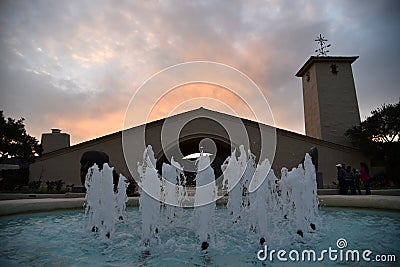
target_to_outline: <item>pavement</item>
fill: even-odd
[[[77,209],[84,210],[85,198],[83,197],[68,198],[64,197],[62,198],[40,198],[18,199],[0,200],[0,216],[4,216],[24,213],[43,212],[65,209]],[[325,207],[348,207],[355,208],[378,209],[400,211],[400,196],[396,195],[318,195],[320,206]],[[139,197],[129,197],[127,206],[139,206]],[[226,205],[227,201],[227,197],[224,197],[217,200],[217,205]],[[189,197],[187,204],[191,204],[194,200],[194,197]]]

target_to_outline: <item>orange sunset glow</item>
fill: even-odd
[[[209,61],[228,65],[243,73],[256,83],[268,102],[277,127],[304,134],[304,123],[301,79],[293,76],[316,49],[315,36],[323,32],[332,44],[331,55],[360,55],[360,60],[355,63],[354,72],[357,94],[362,119],[369,115],[370,110],[399,97],[397,68],[399,25],[395,2],[387,1],[360,5],[349,0],[337,3],[310,1],[289,4],[284,1],[235,1],[231,2],[193,1],[182,2],[178,5],[172,1],[155,2],[151,1],[105,2],[89,1],[84,3],[67,1],[56,2],[10,1],[1,4],[0,13],[1,32],[0,69],[1,86],[0,108],[7,117],[25,118],[27,132],[40,140],[41,134],[57,127],[71,135],[71,144],[75,144],[121,130],[130,100],[147,79],[166,68],[189,61]],[[208,84],[195,83],[176,88],[154,103],[148,103],[145,96],[135,107],[132,125],[136,125],[202,106],[211,109],[255,120],[252,101],[243,102],[239,95],[235,95],[226,88]],[[146,93],[153,95],[171,89],[160,87]],[[145,114],[143,106],[155,105],[149,114]],[[246,88],[240,88],[240,94],[250,93]],[[249,95],[249,99],[258,100],[256,95]],[[372,65],[375,75],[370,75]]]

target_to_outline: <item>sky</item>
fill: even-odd
[[[331,1],[278,0],[264,1],[39,1],[1,1],[0,2],[0,107],[6,117],[25,118],[27,132],[40,140],[41,133],[49,132],[51,128],[59,128],[70,134],[73,144],[121,130],[129,101],[137,90],[153,75],[173,65],[193,61],[210,61],[228,65],[243,73],[256,83],[267,100],[272,111],[277,127],[304,134],[304,122],[301,80],[294,75],[319,46],[314,40],[321,33],[331,45],[329,56],[359,56],[358,60],[352,65],[362,121],[375,109],[384,103],[396,103],[400,98],[399,81],[400,1],[345,0]],[[149,119],[157,119],[169,114],[183,102],[193,99],[201,99],[186,107],[207,106],[207,98],[217,99],[227,106],[234,107],[237,115],[247,117],[248,109],[253,104],[237,105],[240,101],[220,87],[192,84],[187,86],[182,86],[168,98],[160,99]],[[134,108],[138,115],[138,123],[144,123],[141,105]]]

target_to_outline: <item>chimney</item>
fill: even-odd
[[[54,129],[51,129],[51,133],[43,133],[41,138],[41,142],[43,149],[43,154],[58,150],[64,148],[69,147],[70,145],[70,135],[66,133],[61,133],[61,130],[56,128],[52,128]]]

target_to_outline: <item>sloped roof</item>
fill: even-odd
[[[232,115],[200,107],[200,108],[184,112],[164,118],[160,119],[144,124],[138,125],[128,129],[129,130],[145,126],[150,128],[159,126],[163,124],[166,119],[178,119],[189,116],[194,117],[200,115],[206,116],[207,115],[211,116],[213,115],[222,116],[228,119],[233,119],[237,121],[238,117]],[[106,135],[99,137],[68,147],[60,149],[44,154],[36,160],[39,161],[72,151],[80,149],[111,140],[122,137],[122,130],[117,132]],[[295,139],[312,142],[314,143],[337,148],[345,149],[358,150],[354,148],[342,145],[304,135],[275,127],[276,131],[277,134],[287,136]],[[244,118],[239,117],[240,120],[247,126],[254,127],[258,127],[258,125],[261,125],[269,127],[273,127],[275,126],[267,125],[254,121]]]

